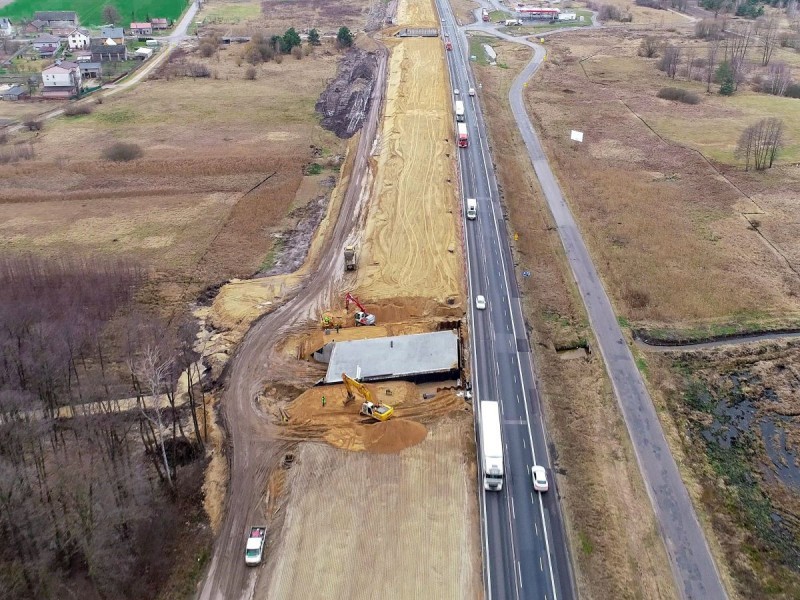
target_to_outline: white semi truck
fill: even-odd
[[[456,120],[459,122],[465,122],[465,111],[464,102],[459,100],[455,102],[455,110]]]
[[[480,423],[481,449],[482,455],[481,460],[483,473],[484,489],[492,491],[501,491],[503,486],[504,468],[503,447],[499,405],[498,401],[480,401]]]

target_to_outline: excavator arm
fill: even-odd
[[[355,399],[355,393],[357,393],[367,401],[374,403],[372,395],[368,388],[363,384],[349,377],[346,373],[342,373],[342,379],[345,384],[347,391],[347,397],[345,404],[349,403]]]

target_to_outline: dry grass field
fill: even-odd
[[[703,95],[701,104],[689,106],[655,98],[658,89],[673,84],[648,60],[635,55],[642,35],[585,31],[549,41],[550,58],[527,93],[527,101],[559,178],[620,315],[641,324],[673,326],[701,321],[794,314],[799,308],[796,297],[800,289],[797,265],[786,259],[796,253],[795,215],[778,225],[767,206],[798,193],[797,168],[780,158],[778,166],[763,174],[746,173],[739,167],[717,163],[690,144],[707,118],[726,119],[725,148],[734,146],[740,130],[755,114],[742,112],[753,93],[744,91],[731,99]],[[569,129],[583,130],[585,142],[579,146],[569,141]],[[758,96],[756,102],[787,106],[782,98]],[[780,204],[784,215],[794,212],[790,203]],[[787,141],[791,148],[796,136],[790,129]],[[681,81],[678,86],[700,86]],[[800,113],[800,102],[791,108]]]
[[[560,244],[508,105],[507,96],[511,81],[520,68],[530,60],[530,50],[502,42],[492,42],[499,59],[510,68],[480,66],[475,69],[482,88],[480,97],[495,155],[502,149],[504,160],[495,162],[511,229],[520,236],[513,244],[515,262],[520,270],[530,270],[531,278],[519,277],[526,319],[530,326],[541,392],[554,450],[555,466],[581,598],[650,598],[671,599],[677,597],[665,552],[633,453],[600,357],[580,350],[570,353],[557,350],[580,347],[593,336]],[[614,480],[613,490],[606,482]]]
[[[527,101],[562,186],[624,325],[657,330],[668,338],[679,330],[683,337],[705,336],[797,322],[800,281],[796,198],[800,196],[800,172],[796,164],[800,103],[757,93],[747,83],[728,99],[681,75],[673,81],[656,69],[657,60],[636,56],[643,33],[583,31],[548,41],[549,60],[527,92]],[[668,357],[634,352],[662,419],[664,429],[734,598],[793,598],[797,596],[796,543],[797,504],[791,500],[793,472],[798,429],[795,420],[796,352],[753,347]],[[762,117],[778,116],[787,122],[786,148],[773,168],[763,173],[745,172],[732,153],[742,129]],[[707,47],[679,32],[648,32],[702,58]],[[657,91],[671,85],[698,93],[701,102],[690,106],[656,98]],[[584,131],[584,144],[569,142],[569,129]]]
[[[218,57],[203,59],[218,78],[151,80],[94,108],[91,115],[50,120],[41,132],[20,134],[13,140],[32,144],[34,160],[0,166],[0,226],[4,234],[0,247],[4,253],[31,252],[52,255],[67,252],[133,255],[152,272],[154,283],[144,301],[164,307],[191,300],[202,288],[232,277],[247,277],[260,269],[268,256],[286,213],[327,191],[335,169],[314,177],[303,177],[306,164],[343,151],[343,143],[319,127],[313,104],[336,68],[336,55],[322,50],[308,58],[260,65],[256,81],[244,81],[244,66],[235,66],[237,47],[221,48]],[[116,142],[137,143],[143,150],[143,158],[119,164],[102,159],[104,150]]]

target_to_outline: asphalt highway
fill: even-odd
[[[465,102],[469,144],[465,149],[456,147],[454,122],[453,146],[459,160],[463,198],[477,198],[479,216],[474,220],[464,220],[470,296],[470,319],[472,327],[472,380],[476,414],[480,408],[480,399],[500,401],[505,462],[505,483],[502,491],[485,491],[480,481],[486,597],[493,600],[510,599],[573,600],[574,585],[556,486],[549,455],[541,410],[508,237],[478,99],[468,95],[469,87],[476,87],[468,66],[468,47],[465,36],[458,29],[447,0],[436,0],[444,31],[453,42],[453,52],[447,52],[452,87],[460,90],[460,99]],[[535,464],[546,466],[551,489],[543,494],[533,491],[530,468]],[[474,300],[476,295],[483,295],[487,301],[486,310],[476,310]]]
[[[585,307],[632,442],[634,450],[665,544],[677,585],[682,598],[694,600],[720,600],[728,597],[694,508],[663,433],[654,405],[618,323],[616,314],[582,237],[580,230],[565,200],[525,108],[523,97],[524,87],[541,65],[545,57],[545,49],[540,45],[498,32],[485,22],[468,26],[510,41],[527,45],[534,49],[534,58],[514,80],[509,93],[509,102],[554,221]]]

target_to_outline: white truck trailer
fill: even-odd
[[[465,109],[463,101],[459,100],[455,102],[455,110],[456,120],[459,122],[465,122]]]
[[[502,491],[504,470],[503,447],[499,405],[498,401],[480,401],[480,422],[481,450],[482,454],[481,463],[483,473],[484,489],[492,491]]]

